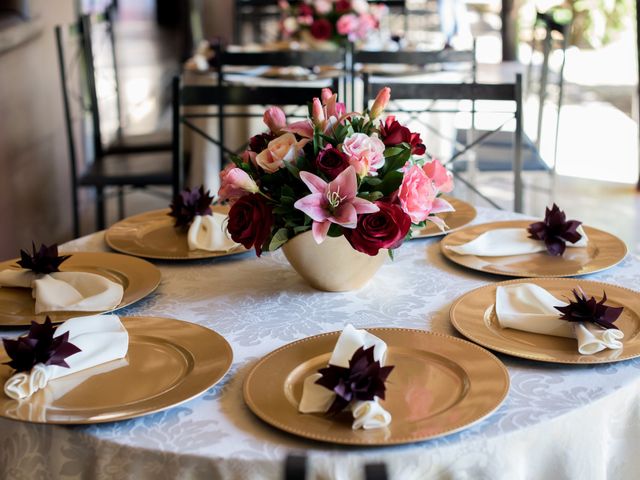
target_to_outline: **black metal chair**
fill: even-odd
[[[84,16],[88,19],[84,27],[84,51],[87,73],[94,80],[88,83],[88,87],[93,90],[88,93],[98,100],[91,103],[94,138],[94,148],[98,156],[116,153],[158,152],[159,151],[170,152],[172,135],[170,130],[163,130],[150,133],[133,135],[128,133],[123,121],[123,109],[119,79],[114,19],[116,12],[116,8],[113,2],[101,13]],[[115,113],[114,123],[116,127],[110,132],[105,131],[101,108],[108,99],[113,101],[112,109]],[[96,64],[96,54],[100,50],[102,60],[109,58],[111,63],[102,67]],[[111,92],[96,92],[98,79],[104,85],[111,85]]]
[[[384,463],[374,463],[365,465],[365,480],[386,480],[389,478],[386,466]]]
[[[197,134],[218,147],[222,164],[225,155],[234,155],[240,153],[246,145],[229,147],[225,141],[223,125],[227,119],[238,118],[261,118],[264,112],[230,111],[230,107],[264,107],[274,105],[304,107],[314,97],[320,97],[321,87],[315,86],[292,87],[284,86],[256,86],[245,84],[220,85],[215,83],[203,85],[188,85],[179,77],[175,77],[173,84],[173,98],[174,164],[179,165],[183,163],[183,126]],[[211,135],[204,126],[196,124],[199,119],[217,119],[219,126],[217,136]],[[297,114],[289,112],[288,118],[305,118],[307,111]],[[206,107],[206,111],[202,111],[202,107]],[[336,88],[335,80],[332,86]]]
[[[306,480],[307,476],[307,458],[305,455],[295,454],[291,454],[286,457],[284,467],[284,474],[283,476],[284,480]]]
[[[515,82],[498,84],[464,83],[460,84],[454,83],[371,83],[365,75],[365,98],[372,100],[382,86],[390,86],[394,100],[451,100],[455,101],[468,100],[472,103],[485,100],[502,101],[509,101],[515,104],[514,111],[504,112],[509,118],[495,129],[486,131],[474,138],[467,144],[460,148],[456,147],[452,157],[442,163],[451,167],[465,154],[481,145],[490,137],[500,131],[511,119],[515,119],[515,127],[511,146],[513,150],[512,167],[514,174],[514,210],[521,213],[523,208],[522,159],[522,144],[523,140],[522,119],[522,80],[521,75],[517,73]],[[496,208],[501,208],[495,202],[479,191],[475,185],[465,179],[460,172],[452,169],[453,174],[472,191],[479,195]],[[404,109],[400,111],[407,113],[422,113],[427,112],[454,113],[462,111],[458,108],[448,109],[440,109],[429,107],[425,109]]]
[[[265,21],[273,20],[279,18],[280,12],[277,0],[234,0],[234,8],[233,12],[234,20],[234,28],[233,39],[234,43],[239,44],[244,43],[243,28],[248,23],[251,27],[253,42],[262,43],[264,39],[264,25]],[[288,2],[295,5],[296,0]]]
[[[80,235],[79,202],[79,188],[88,187],[95,189],[95,208],[96,226],[98,230],[105,228],[105,189],[116,186],[118,195],[118,205],[120,217],[124,216],[124,187],[141,188],[156,185],[168,185],[179,191],[177,180],[180,167],[173,163],[171,153],[159,152],[116,154],[108,154],[98,147],[100,138],[95,126],[99,124],[94,106],[98,99],[94,76],[90,74],[89,69],[93,56],[85,53],[89,42],[86,33],[89,29],[89,16],[83,16],[79,22],[69,27],[56,26],[55,32],[64,107],[71,176],[73,229],[75,237]],[[80,150],[76,144],[76,135],[78,131],[88,142],[82,141],[84,155],[78,156]]]

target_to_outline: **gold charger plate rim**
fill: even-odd
[[[131,283],[124,288],[123,297],[120,303],[112,309],[103,311],[63,311],[45,312],[23,321],[18,320],[11,322],[1,319],[12,316],[4,313],[0,313],[0,327],[22,327],[30,325],[31,320],[49,315],[54,324],[60,323],[70,318],[114,312],[131,305],[145,298],[159,288],[162,277],[160,270],[153,264],[143,259],[134,256],[111,252],[66,252],[63,247],[61,254],[70,255],[69,259],[61,265],[61,271],[70,271],[66,267],[78,262],[82,262],[77,266],[91,266],[98,267],[107,266],[118,273],[122,274],[129,279],[134,275],[147,282],[139,286]],[[119,269],[111,267],[109,260],[117,259],[131,265],[131,268]],[[11,267],[17,264],[18,258],[0,262],[0,271],[3,265]],[[91,265],[91,260],[95,261],[103,257],[105,262],[98,262]]]
[[[453,196],[443,195],[442,198],[449,202],[455,208],[454,212],[450,212],[453,216],[454,222],[451,222],[454,226],[443,231],[440,231],[435,224],[428,225],[412,233],[411,239],[420,239],[437,237],[447,235],[463,228],[470,224],[477,216],[477,209],[470,203]],[[462,213],[462,220],[456,220],[455,212]],[[429,230],[433,227],[431,225],[436,228],[436,231],[429,233],[421,233]]]
[[[165,218],[169,209],[165,208],[145,212],[128,217],[115,223],[105,231],[105,241],[108,246],[115,251],[132,256],[143,258],[156,260],[179,261],[190,261],[232,256],[248,252],[249,250],[240,245],[230,252],[217,252],[202,250],[195,250],[186,255],[175,255],[159,253],[152,253],[141,251],[120,245],[118,241],[118,230],[143,219],[150,220]],[[227,207],[219,207],[222,214],[222,209]]]
[[[451,262],[468,269],[484,273],[509,277],[526,278],[560,278],[587,275],[604,271],[617,265],[625,259],[628,253],[628,248],[625,242],[618,237],[606,231],[593,227],[583,225],[583,227],[590,238],[594,234],[602,235],[608,237],[621,248],[621,254],[617,256],[615,261],[609,264],[579,272],[547,274],[528,271],[506,271],[494,269],[487,269],[475,267],[462,259],[468,257],[472,259],[479,258],[493,258],[491,257],[472,255],[458,255],[450,251],[447,246],[456,240],[456,235],[460,235],[468,230],[478,228],[492,226],[499,228],[499,225],[515,228],[527,226],[537,220],[534,219],[530,220],[512,220],[489,222],[478,224],[465,226],[446,236],[440,243],[440,250],[444,257]],[[593,263],[595,259],[591,259],[587,266]],[[480,234],[484,233],[490,229],[480,232]],[[541,254],[547,254],[544,252],[538,252]]]
[[[494,290],[499,286],[523,283],[533,283],[538,285],[547,281],[555,280],[568,283],[576,281],[602,287],[612,287],[636,295],[640,295],[637,291],[621,286],[592,280],[576,279],[561,277],[534,277],[514,279],[498,282],[476,288],[465,293],[455,300],[449,311],[449,318],[455,330],[469,340],[492,351],[524,359],[554,364],[591,365],[613,363],[629,360],[640,356],[640,350],[635,353],[624,355],[624,354],[612,359],[605,359],[592,355],[582,355],[578,353],[572,355],[580,359],[550,359],[546,356],[526,353],[501,346],[474,335],[461,323],[465,320],[456,319],[454,312],[457,307],[471,296],[480,294],[483,290]],[[530,332],[520,332],[532,335],[540,335]],[[480,312],[478,316],[484,316],[484,312]]]
[[[338,336],[342,331],[328,332],[304,338],[291,342],[276,349],[262,357],[251,369],[247,375],[243,384],[243,397],[250,410],[259,418],[266,423],[285,432],[305,438],[322,442],[343,445],[366,447],[386,446],[420,442],[430,440],[455,433],[471,427],[492,415],[504,402],[510,390],[510,378],[507,368],[499,358],[486,349],[468,340],[437,332],[400,327],[365,327],[364,329],[370,333],[385,332],[395,332],[425,335],[433,337],[439,337],[447,341],[452,341],[473,349],[490,359],[503,376],[504,388],[497,394],[493,407],[483,412],[474,419],[428,435],[418,436],[401,436],[387,440],[376,442],[365,441],[356,439],[346,441],[344,438],[318,434],[300,429],[275,419],[260,408],[253,399],[251,390],[254,374],[268,361],[282,352],[301,344],[325,337]]]
[[[221,348],[225,350],[221,358],[224,362],[224,366],[213,376],[195,388],[190,388],[191,392],[178,400],[165,402],[161,400],[170,395],[166,392],[159,395],[153,394],[145,401],[158,401],[156,406],[140,408],[138,412],[132,412],[114,416],[106,416],[84,420],[61,420],[49,421],[36,419],[18,418],[6,415],[0,408],[0,417],[36,424],[63,425],[88,425],[127,420],[160,412],[180,405],[198,397],[221,381],[227,374],[233,362],[233,350],[226,338],[216,331],[199,324],[173,318],[150,316],[136,316],[134,317],[121,317],[122,322],[129,333],[137,334],[136,330],[146,328],[141,323],[155,322],[168,323],[181,326],[178,328],[191,328],[195,330],[194,338],[199,337],[206,334],[210,343],[215,338],[216,349],[207,349],[218,352]],[[139,333],[146,337],[150,336],[148,330],[144,330]],[[190,372],[181,380],[188,379]],[[156,337],[161,340],[165,340],[165,337]],[[4,402],[12,402],[5,398]],[[121,404],[120,408],[126,406]],[[170,390],[171,395],[174,390]]]

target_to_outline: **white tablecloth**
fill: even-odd
[[[353,449],[316,443],[285,434],[259,421],[243,403],[241,389],[246,374],[256,360],[279,346],[310,335],[341,329],[349,321],[360,327],[401,326],[454,334],[447,315],[452,301],[466,291],[498,279],[452,266],[440,255],[436,239],[411,241],[397,252],[395,261],[387,263],[368,286],[355,293],[321,293],[308,288],[289,266],[280,252],[257,259],[252,253],[227,259],[186,263],[158,263],[164,278],[156,293],[119,313],[126,315],[155,315],[173,317],[205,325],[223,334],[232,345],[235,357],[231,371],[216,387],[182,406],[135,420],[85,427],[66,427],[35,425],[0,419],[0,479],[45,478],[218,479],[281,479],[283,460],[288,452],[307,452],[314,479],[360,479],[364,463],[386,461],[391,479],[543,479],[636,479],[640,470],[640,359],[602,366],[553,366],[502,356],[511,376],[511,389],[503,406],[489,418],[460,433],[417,444],[385,448]],[[618,267],[589,277],[637,289],[640,281],[640,260],[629,255]],[[68,251],[106,250],[101,233],[66,244]],[[478,221],[515,218],[514,214],[481,209]]]

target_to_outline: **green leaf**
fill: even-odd
[[[388,254],[391,260],[393,261],[394,259],[394,250],[392,249],[388,249]]]
[[[300,225],[302,226],[297,226],[293,228],[294,234],[296,234],[296,235],[304,232],[310,230],[310,226],[308,225]]]
[[[281,247],[288,239],[288,230],[285,228],[280,228],[273,236],[269,244],[269,251],[273,251]]]
[[[368,176],[364,178],[362,182],[371,186],[376,186],[382,183],[382,179],[378,177]]]
[[[291,174],[293,176],[296,178],[299,178],[299,171],[298,167],[294,165],[290,162],[289,161],[285,161],[284,163],[286,168]]]
[[[328,236],[331,237],[338,237],[342,235],[342,229],[339,225],[332,223],[328,231]]]
[[[403,178],[403,174],[398,171],[389,171],[385,176],[381,184],[376,188],[385,195],[389,195],[400,187]]]
[[[370,201],[373,202],[383,197],[385,195],[381,192],[377,191],[376,191],[365,193],[361,193],[360,192],[359,197]]]
[[[384,154],[385,158],[389,158],[397,155],[401,153],[404,149],[401,147],[389,147],[385,149]]]

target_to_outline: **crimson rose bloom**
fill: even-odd
[[[349,159],[347,155],[334,147],[328,145],[320,151],[316,159],[316,168],[327,176],[331,181],[349,166]]]
[[[355,229],[350,229],[344,228],[343,233],[353,248],[359,251],[372,256],[377,254],[379,250],[384,248],[391,249],[399,247],[411,227],[411,218],[397,205],[381,201],[376,202],[380,210],[376,213],[362,214],[358,216],[358,222]]]
[[[310,28],[310,32],[315,39],[322,40],[327,40],[331,38],[333,32],[333,28],[330,22],[323,18],[321,18],[314,21]]]
[[[256,153],[261,153],[267,146],[269,142],[275,138],[275,135],[271,133],[262,133],[254,136],[250,138],[249,143],[249,149]]]
[[[338,0],[335,5],[335,8],[336,12],[341,13],[348,11],[351,9],[351,4],[350,0]]]
[[[313,16],[314,12],[313,8],[309,5],[303,3],[299,6],[298,15],[301,16]]]
[[[411,145],[411,153],[417,155],[422,155],[426,152],[426,148],[421,139],[419,133],[411,132],[407,127],[402,125],[396,120],[394,116],[389,116],[383,124],[381,121],[380,130],[381,138],[385,146],[393,146],[405,142]]]
[[[232,239],[236,242],[241,244],[248,249],[254,246],[258,257],[261,255],[264,242],[270,233],[273,222],[273,216],[271,208],[260,194],[256,193],[243,196],[236,201],[230,209],[227,229]]]

